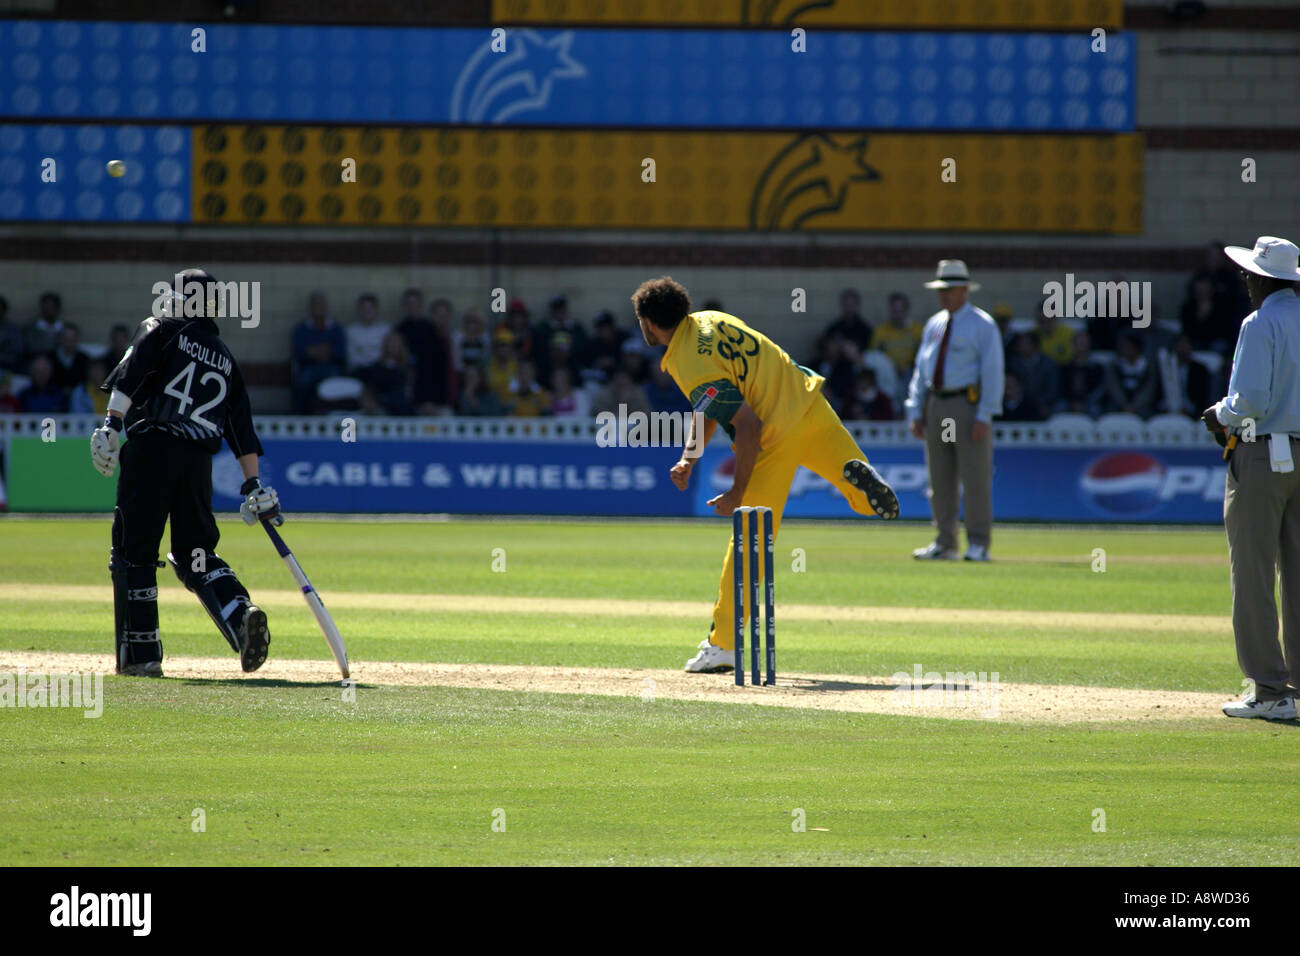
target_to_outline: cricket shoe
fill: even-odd
[[[707,638],[698,645],[699,652],[685,664],[684,671],[691,673],[713,673],[734,670],[734,652],[715,646]]]
[[[253,672],[260,668],[267,658],[270,636],[265,612],[255,605],[249,604],[243,620],[238,630],[241,650],[240,656],[242,669],[246,672]]]
[[[988,562],[991,560],[988,550],[986,546],[971,544],[963,556],[964,561]]]
[[[843,475],[848,482],[865,494],[872,509],[883,519],[896,519],[899,514],[899,504],[894,490],[885,482],[876,469],[864,460],[851,460],[844,466]]]
[[[117,670],[118,675],[152,678],[160,678],[164,676],[161,661],[150,661],[141,663],[129,664]]]
[[[944,549],[937,542],[933,542],[925,547],[916,549],[911,553],[914,558],[920,560],[958,560],[958,552],[953,548]]]
[[[1297,719],[1297,710],[1294,697],[1268,701],[1260,701],[1255,698],[1255,691],[1246,691],[1240,700],[1227,703],[1221,706],[1224,714],[1230,717],[1245,718],[1259,718],[1275,721],[1288,721]]]

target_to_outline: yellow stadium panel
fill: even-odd
[[[206,223],[845,231],[858,230],[1036,232],[1135,234],[1142,228],[1143,142],[1141,135],[914,134],[656,131],[572,131],[246,126],[196,127],[193,132],[193,221]]]
[[[879,27],[954,30],[974,28],[1033,28],[1051,30],[1122,26],[1122,0],[819,0],[813,3],[808,0],[492,0],[493,23],[523,23],[539,25],[606,24],[773,27],[799,25],[826,28],[862,29]]]

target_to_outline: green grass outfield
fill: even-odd
[[[104,716],[93,721],[72,710],[0,709],[0,772],[7,784],[0,819],[0,864],[881,863],[1290,864],[1300,827],[1283,783],[1300,770],[1295,727],[1206,716],[1183,720],[1063,724],[945,719],[596,696],[361,684],[355,703],[344,702],[338,686],[245,678],[196,601],[162,608],[167,653],[230,658],[231,680],[107,678]],[[998,528],[992,565],[917,564],[908,553],[929,538],[923,525],[790,521],[777,547],[779,670],[822,674],[888,674],[920,664],[939,671],[998,671],[1004,681],[1234,694],[1241,686],[1230,635],[1225,547],[1221,529]],[[292,521],[282,530],[327,602],[340,593],[482,595],[482,611],[333,608],[353,659],[679,669],[708,625],[684,616],[524,613],[493,607],[493,598],[603,598],[664,603],[712,599],[728,532],[725,522],[454,520],[442,522]],[[0,519],[0,651],[102,652],[109,664],[112,620],[106,520],[32,520]],[[781,604],[974,609],[990,612],[966,626],[780,619]],[[220,551],[252,589],[292,589],[292,580],[260,531],[226,522]],[[272,615],[272,657],[323,659],[324,642],[305,606]],[[1188,627],[1125,628],[1108,614],[1188,615]],[[1002,622],[997,610],[1042,612],[1042,622]],[[192,811],[206,813],[206,833],[192,832]],[[1105,549],[1106,573],[1093,572],[1096,548]],[[805,572],[791,572],[794,548],[802,549]],[[159,572],[163,590],[181,588],[170,572]],[[1105,811],[1106,832],[1092,830],[1096,809]],[[495,548],[504,552],[505,572],[493,571]],[[809,831],[792,832],[796,810]]]

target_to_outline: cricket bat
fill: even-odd
[[[350,676],[349,662],[343,640],[332,618],[296,558],[270,522],[263,520],[261,524],[281,557],[285,562],[303,594],[304,598],[317,620],[344,679]]]

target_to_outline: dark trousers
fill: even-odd
[[[122,447],[113,531],[113,546],[131,566],[157,563],[159,545],[169,516],[171,521],[171,550],[178,562],[187,563],[196,547],[208,553],[215,550],[220,535],[212,511],[211,455],[192,443],[160,433],[147,433],[129,439]]]
[[[211,454],[191,442],[154,432],[132,437],[122,447],[110,563],[114,587],[116,656],[119,673],[128,666],[161,661],[163,652],[158,628],[156,567],[161,538],[169,518],[171,525],[171,548],[177,575],[198,598],[233,649],[240,650],[237,629],[250,599],[231,569],[215,553],[219,533],[212,511]]]

